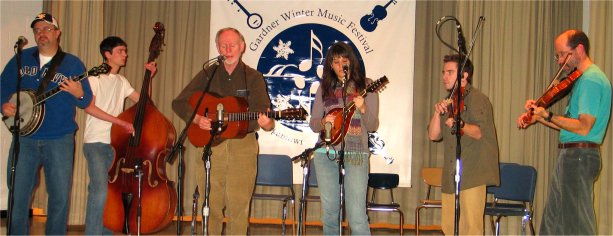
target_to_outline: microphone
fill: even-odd
[[[225,59],[226,58],[222,55],[219,55],[219,56],[212,58],[208,60],[203,63],[203,67],[209,66],[213,64],[217,64],[222,63]],[[213,62],[215,63],[210,63]]]
[[[219,57],[213,58],[217,60],[217,63],[223,63],[221,62],[225,61],[225,56],[221,55],[217,56]]]
[[[458,45],[460,54],[466,55],[467,53],[467,51],[465,43],[466,42],[461,26],[460,21],[455,18],[454,18],[456,25],[458,33]]]
[[[26,44],[27,46],[28,40],[23,36],[19,36],[17,41],[14,46],[14,49],[18,49],[16,48],[22,49]]]
[[[329,151],[329,147],[331,143],[331,135],[332,123],[330,122],[325,122],[324,127],[325,132],[324,135],[324,140],[326,144],[326,148],[327,152]]]
[[[220,133],[221,133],[223,127],[224,119],[224,107],[222,103],[218,103],[217,106],[217,132]]]

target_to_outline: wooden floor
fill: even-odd
[[[250,235],[281,235],[281,225],[259,224],[250,224]],[[33,216],[30,225],[31,225],[30,234],[33,235],[44,235],[45,221],[47,217],[41,216]],[[394,229],[387,229],[373,228],[371,231],[373,235],[398,235],[400,230]],[[154,234],[155,235],[177,235],[177,226],[176,222],[173,222],[163,230]],[[319,235],[323,234],[321,226],[306,226],[306,235]],[[84,235],[84,226],[69,226],[68,235]],[[183,222],[181,226],[181,235],[191,235],[191,228],[189,222]],[[420,234],[429,235],[442,235],[442,232],[437,230],[420,230]],[[6,219],[3,218],[0,222],[0,235],[6,235]],[[414,235],[416,231],[412,230],[404,229],[404,235]],[[287,235],[293,234],[291,225],[287,225]],[[198,234],[201,235],[202,233],[199,229]],[[348,230],[345,231],[348,235]],[[198,227],[202,227],[199,224]]]

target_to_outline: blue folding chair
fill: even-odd
[[[286,188],[289,190],[287,194],[276,194],[254,193],[252,199],[281,201],[283,203],[282,214],[282,234],[285,235],[286,231],[287,208],[290,201],[292,205],[293,215],[292,226],[294,226],[295,218],[295,195],[293,187],[293,173],[292,162],[289,156],[285,155],[259,154],[258,159],[258,168],[256,180],[256,185],[265,186],[281,187]]]
[[[370,200],[367,200],[367,211],[393,212],[397,212],[399,215],[399,234],[403,236],[404,215],[401,209],[400,204],[394,201],[393,191],[399,184],[399,175],[391,173],[369,173],[368,185],[372,190],[372,192]],[[376,195],[377,190],[389,190],[390,202],[383,203],[376,201]]]
[[[537,174],[536,169],[531,166],[521,165],[513,163],[500,163],[500,170],[501,182],[499,187],[492,186],[488,187],[487,192],[494,195],[494,201],[486,204],[485,215],[490,215],[492,228],[497,236],[500,232],[500,218],[507,216],[522,216],[522,235],[526,233],[525,228],[528,223],[533,235],[535,232],[532,220],[533,216],[533,201],[535,193]],[[508,200],[503,203],[499,202],[501,200]],[[509,201],[514,201],[519,203],[507,202]],[[492,219],[495,215],[497,220]]]

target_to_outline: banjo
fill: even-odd
[[[30,89],[26,89],[19,91],[20,97],[20,105],[19,109],[20,111],[19,118],[20,116],[19,134],[22,136],[27,136],[37,131],[40,127],[43,121],[45,111],[44,102],[48,99],[62,91],[59,86],[37,96],[35,91]],[[95,76],[106,73],[110,70],[110,65],[104,63],[99,66],[95,67],[80,75],[74,81],[78,82],[90,76]],[[3,117],[3,120],[6,126],[10,128],[14,123],[15,116],[10,117]],[[10,102],[16,104],[16,100],[17,94],[13,94],[10,99]]]

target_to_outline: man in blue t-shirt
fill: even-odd
[[[593,202],[593,184],[599,173],[601,167],[600,152],[599,148],[605,134],[611,111],[611,83],[603,72],[591,60],[589,56],[590,41],[584,32],[577,30],[568,30],[559,35],[556,39],[554,45],[557,62],[568,74],[576,70],[579,76],[572,87],[568,104],[563,114],[555,114],[544,107],[538,106],[534,100],[528,100],[524,107],[528,112],[532,111],[533,116],[529,119],[529,113],[524,113],[517,120],[518,128],[526,128],[537,121],[547,126],[560,131],[560,150],[556,168],[551,179],[548,196],[540,229],[540,234],[547,235],[561,235],[565,234],[584,235],[592,235],[597,234],[597,230]]]
[[[21,86],[21,91],[28,89],[40,94],[58,87],[62,90],[45,101],[39,128],[33,128],[31,132],[19,138],[20,145],[14,158],[14,142],[9,152],[8,173],[9,187],[11,187],[12,167],[15,161],[16,165],[14,173],[15,182],[12,186],[13,196],[13,206],[11,214],[11,223],[8,227],[10,234],[29,234],[28,213],[34,188],[38,181],[39,169],[42,164],[44,170],[48,200],[47,218],[45,233],[49,235],[61,235],[66,234],[67,226],[67,218],[73,168],[74,150],[74,136],[77,126],[75,119],[76,107],[85,108],[90,103],[92,96],[91,90],[87,79],[80,82],[71,80],[85,72],[85,67],[79,58],[73,55],[62,52],[59,46],[59,40],[61,33],[56,19],[48,13],[41,13],[36,16],[31,25],[37,46],[23,50],[21,54],[21,65],[19,69],[22,75]],[[1,91],[0,100],[3,116],[13,121],[16,113],[16,100],[13,95],[17,88],[17,60],[14,56],[8,63],[0,76]],[[26,94],[20,93],[21,106],[19,113],[22,120],[21,130],[28,129],[26,125],[32,118],[25,115],[39,107],[32,108],[24,107]],[[48,86],[40,86],[49,70],[53,71],[52,64],[57,64],[54,75],[48,79]],[[6,124],[12,126],[12,121]]]

